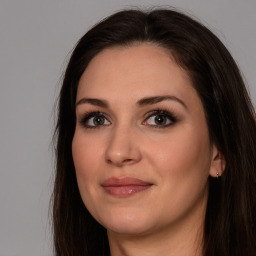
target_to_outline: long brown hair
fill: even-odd
[[[211,140],[217,145],[224,156],[226,161],[226,168],[222,176],[217,179],[209,178],[209,195],[205,219],[204,240],[204,256],[241,256],[256,255],[255,245],[256,240],[256,128],[254,110],[238,68],[235,62],[228,51],[216,36],[200,23],[181,13],[173,10],[155,10],[151,11],[127,10],[117,13],[107,18],[92,28],[80,39],[73,52],[67,67],[59,97],[58,112],[58,119],[56,127],[56,174],[53,198],[53,218],[55,251],[57,256],[94,256],[109,255],[109,249],[106,230],[94,220],[82,202],[78,189],[72,157],[71,146],[76,123],[75,110],[76,93],[79,80],[91,59],[104,49],[108,47],[119,46],[128,46],[136,42],[151,42],[168,50],[179,65],[187,71],[204,107]]]

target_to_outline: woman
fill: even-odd
[[[59,100],[58,122],[56,127],[57,139],[56,153],[57,157],[53,212],[54,235],[56,255],[174,255],[241,256],[256,255],[256,166],[256,140],[254,111],[237,66],[226,48],[207,28],[183,14],[172,10],[156,10],[149,12],[127,10],[115,14],[96,25],[81,38],[74,50],[66,70]]]

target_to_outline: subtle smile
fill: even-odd
[[[136,193],[149,189],[153,184],[134,178],[131,177],[117,178],[112,177],[104,181],[101,185],[108,194],[118,197],[128,197]]]

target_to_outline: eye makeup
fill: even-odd
[[[171,111],[167,110],[163,108],[157,108],[159,109],[154,109],[148,112],[143,116],[143,121],[140,123],[143,125],[154,128],[166,128],[170,126],[172,126],[179,120],[177,116]],[[112,124],[111,119],[106,113],[99,111],[89,111],[85,113],[84,113],[80,119],[78,119],[81,126],[86,129],[98,129],[106,126],[110,126]]]
[[[167,110],[163,109],[158,109],[151,111],[146,114],[146,118],[143,122],[143,124],[154,127],[155,128],[165,128],[174,125],[178,120],[178,119],[175,114],[174,114]]]
[[[108,116],[104,113],[99,111],[91,111],[93,112],[88,112],[83,115],[81,119],[79,119],[79,122],[81,126],[88,129],[92,129],[99,128],[103,126],[107,126],[111,124],[111,123],[107,117]]]

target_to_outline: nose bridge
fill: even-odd
[[[111,132],[106,150],[106,161],[109,163],[120,166],[121,165],[129,164],[134,163],[139,161],[141,156],[136,137],[136,133],[135,128],[130,125],[123,123],[124,124],[119,124],[114,127]]]

